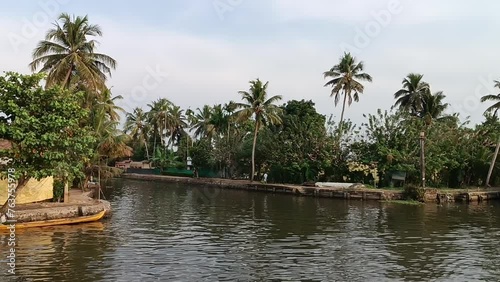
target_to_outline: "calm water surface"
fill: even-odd
[[[19,231],[17,235],[17,279],[6,275],[7,237],[0,234],[0,281],[291,281],[500,281],[500,205],[496,203],[468,205],[439,205],[411,206],[394,204],[307,198],[242,191],[232,191],[183,186],[172,184],[117,180],[105,191],[113,206],[113,217],[100,223]]]

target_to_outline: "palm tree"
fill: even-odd
[[[40,41],[33,52],[33,60],[29,65],[32,71],[36,71],[41,66],[40,72],[48,72],[46,83],[49,87],[57,84],[69,88],[73,77],[78,77],[81,83],[90,89],[97,91],[103,89],[107,76],[111,76],[111,69],[116,69],[116,61],[107,55],[95,52],[97,41],[88,37],[102,36],[101,28],[97,25],[90,24],[87,16],[83,17],[77,17],[62,13],[54,25],[55,27],[49,30],[46,34],[45,40]]]
[[[231,124],[234,123],[235,120],[234,113],[237,108],[237,106],[235,102],[234,101],[230,101],[230,102],[225,104],[224,107],[224,111],[226,115],[227,131],[227,140],[229,141],[230,134],[231,130]]]
[[[359,100],[359,94],[364,93],[364,85],[359,81],[365,81],[372,82],[372,77],[368,74],[363,72],[364,68],[364,64],[362,61],[358,62],[356,60],[350,53],[345,53],[340,59],[339,64],[334,66],[328,71],[324,72],[324,78],[332,77],[324,86],[328,86],[332,87],[331,96],[334,96],[335,107],[338,103],[342,94],[344,95],[343,104],[339,126],[339,141],[342,133],[343,120],[346,103],[350,106],[353,101],[358,102]]]
[[[112,121],[119,121],[120,117],[119,113],[125,113],[125,110],[114,103],[118,100],[120,100],[124,98],[120,95],[118,95],[114,97],[111,96],[111,92],[108,88],[102,92],[102,96],[100,96],[92,107],[92,111],[97,109],[101,110],[105,113],[106,117],[110,119]]]
[[[149,155],[148,144],[149,137],[148,136],[149,127],[147,123],[147,116],[143,109],[138,107],[134,108],[132,113],[126,113],[126,120],[124,130],[124,132],[130,134],[133,140],[144,143],[146,152],[146,156],[148,160],[150,159]]]
[[[487,108],[485,112],[494,112],[494,116],[497,116],[498,111],[500,108],[500,94],[495,95],[493,94],[489,94],[487,95],[486,95],[481,98],[481,102],[493,101],[495,103],[494,104]],[[489,186],[489,184],[493,170],[494,166],[495,166],[497,157],[500,150],[500,136],[499,134],[496,148],[491,161],[486,181],[486,186]],[[500,88],[500,81],[496,80],[494,82],[494,87],[499,88]]]
[[[429,125],[435,120],[439,122],[452,121],[457,121],[457,117],[450,115],[444,115],[444,113],[449,106],[449,103],[443,103],[444,98],[446,97],[442,91],[437,92],[434,94],[429,94],[432,92],[428,91],[427,93],[423,95],[422,100],[422,108],[418,115],[421,118]]]
[[[206,137],[211,140],[213,136],[214,131],[214,127],[211,123],[212,115],[212,109],[209,105],[204,105],[203,109],[198,108],[196,113],[190,116],[190,121],[192,128],[195,137]]]
[[[167,125],[168,123],[168,132],[170,136],[170,143],[172,147],[178,144],[182,136],[185,132],[184,130],[187,126],[186,119],[180,106],[174,105],[172,104],[169,110],[168,120]]]
[[[274,104],[283,98],[281,95],[276,95],[269,98],[268,97],[267,89],[269,81],[263,84],[259,79],[248,82],[250,83],[250,91],[239,91],[238,93],[242,95],[242,100],[246,103],[237,103],[235,108],[241,109],[236,113],[240,121],[248,120],[252,117],[254,118],[255,124],[252,153],[252,166],[251,181],[253,181],[255,172],[255,151],[257,138],[259,130],[269,124],[281,124],[282,121],[280,116],[282,111],[279,107]]]
[[[154,147],[153,151],[156,152],[156,141],[159,137],[166,151],[167,145],[166,138],[168,135],[169,123],[171,119],[170,116],[170,108],[172,107],[173,103],[169,100],[165,98],[161,98],[151,104],[147,104],[150,108],[149,115],[148,119],[153,128],[154,143]]]
[[[487,108],[486,111],[487,112],[494,112],[494,114],[495,116],[500,108],[500,93],[495,95],[494,94],[490,94],[486,95],[481,98],[481,102],[483,102],[492,101],[494,104]],[[500,81],[496,80],[494,82],[494,87],[499,88],[500,88]]]
[[[430,89],[429,84],[422,80],[423,76],[422,74],[410,73],[402,80],[403,88],[397,91],[394,95],[394,97],[396,100],[394,107],[398,106],[402,109],[408,111],[413,115],[418,115],[419,112],[422,111],[423,106],[423,102],[424,96],[430,94]]]

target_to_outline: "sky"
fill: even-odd
[[[350,52],[365,64],[365,71],[373,77],[373,83],[365,83],[365,90],[359,101],[347,108],[345,116],[358,124],[364,121],[363,114],[375,113],[377,109],[389,109],[394,103],[393,94],[400,89],[403,78],[410,72],[422,73],[434,92],[443,91],[452,112],[458,112],[463,122],[469,117],[471,124],[480,123],[487,105],[479,102],[481,96],[491,93],[497,94],[500,89],[493,89],[493,80],[500,79],[500,58],[497,54],[500,49],[500,19],[497,15],[500,5],[498,1],[428,0],[354,0],[348,1],[326,0],[238,0],[104,1],[37,0],[33,1],[12,1],[0,9],[0,71],[30,72],[31,53],[61,12],[77,15],[88,15],[90,22],[101,26],[103,33],[98,50],[116,59],[119,64],[107,83],[113,94],[125,97],[118,104],[129,111],[136,107],[148,109],[147,104],[159,98],[166,98],[186,109],[195,109],[206,104],[215,104],[241,100],[238,90],[248,90],[248,82],[257,78],[269,82],[269,95],[283,95],[283,102],[294,99],[314,100],[319,113],[340,118],[341,105],[335,107],[322,74],[337,63],[344,52]]]

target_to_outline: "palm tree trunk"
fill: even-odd
[[[341,115],[339,127],[339,136],[338,138],[339,144],[342,136],[343,126],[343,122],[344,114],[347,98],[348,95],[350,95],[350,90],[349,93],[345,92],[344,93],[344,97],[342,110]]]
[[[489,184],[493,170],[493,169],[495,165],[496,161],[500,148],[500,137],[499,137],[495,151],[494,155],[493,155],[492,159],[488,173],[486,181],[486,185],[487,187],[490,186]]]
[[[144,141],[146,152],[147,159],[149,162],[150,156],[149,158],[149,153],[147,143],[147,137]]]
[[[255,180],[254,179],[255,169],[255,152],[257,136],[259,127],[259,123],[257,122],[256,121],[255,128],[254,137],[253,141],[252,156],[252,168],[251,181]]]
[[[153,152],[153,157],[155,157],[156,153],[156,140],[157,136],[156,133],[156,129],[154,132],[154,143],[153,147],[154,146],[153,150],[152,154]]]
[[[71,66],[68,71],[65,78],[63,86],[69,88],[70,76],[73,69],[73,67]]]

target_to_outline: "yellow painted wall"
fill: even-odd
[[[38,181],[35,179],[30,179],[24,188],[19,193],[16,198],[16,204],[20,204],[36,202],[52,199],[53,197],[53,177],[48,177]],[[7,200],[8,194],[8,179],[0,180],[0,206]]]

